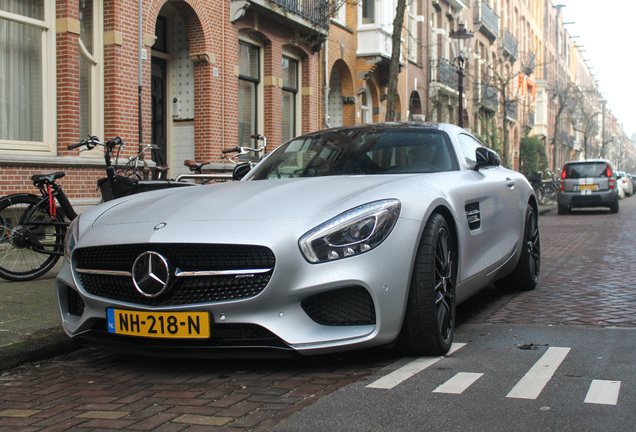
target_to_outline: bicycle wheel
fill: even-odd
[[[48,198],[43,199],[35,195],[29,194],[14,194],[0,199],[0,229],[2,233],[0,237],[0,277],[10,281],[28,281],[44,275],[55,265],[61,256],[66,228],[64,225],[57,224],[58,220],[51,217],[48,212]]]

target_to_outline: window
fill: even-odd
[[[299,62],[289,57],[283,56],[282,61],[283,82],[282,95],[282,138],[283,142],[288,140],[296,136],[297,123],[298,89],[298,75]]]
[[[464,134],[460,134],[459,137],[460,145],[468,167],[472,169],[476,164],[476,149],[483,146],[480,142],[468,135]]]
[[[260,80],[260,58],[259,47],[243,42],[239,42],[239,93],[238,97],[239,119],[239,145],[252,147],[251,135],[258,133],[258,106],[259,100],[258,95]]]
[[[375,0],[362,0],[362,24],[371,24],[375,23]]]
[[[100,59],[102,54],[101,49],[103,43],[99,37],[102,33],[101,26],[102,20],[98,13],[101,9],[101,0],[79,0],[79,20],[80,24],[79,49],[79,115],[80,121],[79,140],[93,134],[101,137],[102,110],[99,101],[103,100],[101,63]]]
[[[345,0],[337,0],[339,1],[335,1],[335,6],[338,8],[333,18],[334,20],[335,21],[343,25],[346,25],[346,9],[348,6]]]
[[[417,60],[417,56],[418,50],[417,51],[418,39],[418,29],[416,17],[417,15],[417,5],[415,1],[407,5],[407,11],[408,15],[407,20],[407,49],[408,59],[414,62],[418,61]]]
[[[52,27],[55,17],[55,2],[51,0],[2,0],[0,4],[0,147],[12,150],[31,150],[52,152],[55,139],[55,80],[54,33]]]

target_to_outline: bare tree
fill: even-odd
[[[398,79],[400,64],[401,42],[404,17],[406,6],[406,0],[398,0],[396,10],[395,17],[393,22],[392,45],[392,52],[389,67],[389,76],[387,94],[387,103],[385,121],[394,121],[396,116],[396,110],[398,95]]]
[[[489,61],[486,64],[490,72],[487,77],[482,78],[482,84],[484,87],[495,91],[501,104],[503,142],[502,155],[502,162],[504,166],[510,167],[511,165],[509,158],[510,144],[509,130],[506,124],[509,114],[512,110],[512,106],[517,104],[517,94],[513,89],[513,81],[518,77],[518,73],[514,73],[511,68],[505,68],[501,63],[498,68]]]
[[[554,132],[552,140],[553,145],[552,154],[552,171],[558,170],[557,161],[559,147],[563,144],[560,139],[560,125],[563,115],[571,105],[573,101],[574,92],[575,88],[571,82],[567,80],[567,84],[563,87],[559,87],[558,82],[551,94],[552,99],[555,101],[556,106],[556,110],[554,128]]]
[[[583,150],[584,158],[587,159],[590,153],[590,147],[593,137],[598,134],[599,130],[597,117],[602,113],[590,103],[589,96],[593,98],[598,94],[593,90],[584,90],[578,89],[573,98],[571,118],[574,129],[583,134]]]

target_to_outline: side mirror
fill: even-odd
[[[233,180],[237,181],[242,179],[251,169],[250,163],[245,162],[247,163],[241,163],[236,165],[234,168],[232,176]]]
[[[497,167],[501,165],[501,160],[498,154],[494,151],[488,148],[484,147],[478,147],[476,150],[476,163],[473,169],[477,172],[480,168],[487,167]]]

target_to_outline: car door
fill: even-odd
[[[480,235],[482,243],[482,266],[489,271],[493,270],[505,262],[519,245],[520,232],[522,232],[521,221],[526,208],[520,209],[521,198],[515,173],[502,167],[481,167],[475,174],[475,179],[479,187],[479,196],[476,202],[481,223],[480,230]],[[463,149],[474,148],[483,146],[475,138],[467,134],[460,134],[460,141]]]

